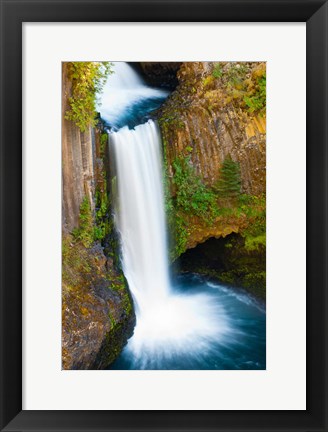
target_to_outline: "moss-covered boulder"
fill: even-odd
[[[80,242],[76,242],[70,235],[66,235],[63,240],[62,293],[62,369],[103,369],[112,363],[117,358],[128,339],[132,336],[135,323],[135,316],[132,301],[123,274],[114,268],[112,259],[106,258],[99,243],[95,243],[92,247],[87,248]]]

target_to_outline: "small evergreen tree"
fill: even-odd
[[[216,185],[216,189],[220,196],[226,198],[234,198],[239,196],[241,191],[241,179],[239,163],[233,161],[229,154],[225,159],[220,170],[220,177]]]

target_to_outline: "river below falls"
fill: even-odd
[[[184,296],[205,295],[210,297],[212,306],[217,312],[213,325],[217,330],[217,335],[213,334],[209,337],[205,336],[195,340],[192,337],[186,347],[181,347],[181,352],[169,342],[161,344],[136,352],[133,348],[133,336],[117,360],[111,365],[110,369],[117,369],[134,370],[138,369],[165,370],[260,370],[266,369],[266,316],[264,304],[251,296],[243,290],[225,286],[217,282],[209,281],[201,276],[193,274],[183,274],[177,276],[172,284],[172,288],[176,293]],[[170,315],[161,319],[170,320]]]

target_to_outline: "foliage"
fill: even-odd
[[[187,213],[191,213],[203,219],[211,218],[211,220],[217,215],[217,209],[216,198],[214,192],[204,184],[199,176],[195,172],[190,162],[190,157],[179,157],[174,160],[173,164],[174,172],[173,183],[176,187],[176,203],[177,207]]]
[[[72,95],[69,99],[70,110],[66,111],[65,118],[68,120],[72,121],[80,128],[81,132],[85,132],[89,126],[94,126],[96,123],[95,117],[96,113],[97,95],[101,92],[108,76],[112,72],[111,67],[111,63],[107,62],[70,62],[68,65],[68,76],[72,83]]]
[[[209,75],[203,79],[203,84],[204,88],[208,88],[212,87],[215,82],[215,77],[213,75]]]
[[[108,134],[105,132],[100,135],[100,157],[103,158],[104,158],[105,154],[106,145],[108,142]]]
[[[105,239],[106,235],[108,235],[110,231],[109,214],[109,202],[106,190],[107,190],[106,185],[106,181],[104,180],[103,192],[98,188],[95,195],[96,201],[95,206],[96,204],[96,223],[94,227],[94,240],[101,240],[101,241]]]
[[[205,97],[208,101],[209,110],[214,107],[223,106],[232,103],[243,109],[246,108],[249,113],[255,113],[259,115],[265,115],[266,103],[266,71],[265,64],[261,63],[252,68],[248,63],[230,63],[221,68],[221,64],[217,63],[211,75],[206,76],[203,80],[203,85],[205,92]],[[215,83],[217,78],[221,78],[221,85]]]
[[[165,205],[168,222],[174,238],[173,247],[170,254],[173,261],[185,251],[189,235],[187,219],[191,216],[195,216],[201,219],[207,224],[212,223],[219,212],[216,200],[216,196],[212,189],[205,185],[200,178],[195,172],[190,161],[190,156],[176,158],[172,164],[174,172],[172,180],[172,185],[176,191],[173,199],[172,195],[167,170],[167,166],[165,162],[164,186],[165,194]]]
[[[218,78],[222,77],[223,73],[222,68],[220,63],[216,63],[213,70],[212,75],[214,78]]]
[[[175,240],[174,247],[171,251],[171,259],[174,260],[186,250],[187,245],[190,234],[190,223],[194,225],[193,217],[197,217],[206,224],[211,224],[219,217],[222,221],[226,218],[231,219],[247,218],[247,228],[241,231],[245,241],[245,249],[249,251],[258,250],[265,245],[266,238],[265,233],[265,196],[254,196],[240,193],[241,184],[239,164],[235,162],[229,157],[225,159],[221,171],[221,177],[217,187],[213,189],[203,183],[201,179],[195,172],[190,162],[190,156],[176,158],[173,163],[174,174],[172,180],[172,184],[175,188],[175,196],[172,197],[166,168],[164,177],[165,201],[167,219]]]
[[[215,188],[220,196],[226,198],[233,198],[239,196],[241,191],[241,181],[240,168],[238,163],[233,161],[230,155],[223,161],[222,166],[220,170],[220,177],[216,184]]]
[[[241,194],[238,199],[238,210],[247,217],[249,224],[241,233],[244,238],[245,242],[244,246],[247,251],[258,251],[266,247],[266,200],[265,195],[256,196],[244,194]]]
[[[259,250],[266,247],[266,222],[265,211],[263,211],[261,215],[260,215],[253,221],[243,233],[243,236],[245,240],[245,250],[252,251]]]
[[[72,233],[75,240],[81,242],[86,248],[90,248],[95,240],[103,240],[109,232],[108,213],[108,202],[106,193],[101,193],[98,189],[96,192],[96,205],[95,222],[93,216],[88,198],[84,197],[80,206],[79,223],[79,227],[74,229]]]
[[[90,258],[85,249],[76,244],[74,240],[70,235],[65,235],[67,236],[63,236],[62,243],[62,278],[64,285],[67,289],[73,289],[79,287],[79,279],[81,275],[90,275],[92,270],[92,264]]]
[[[93,217],[88,197],[84,197],[80,206],[79,223],[79,227],[73,230],[73,235],[75,239],[79,241],[87,248],[91,247],[94,240],[94,234]]]
[[[248,96],[244,96],[244,102],[246,103],[249,112],[258,112],[261,114],[265,113],[266,105],[266,75],[262,75],[264,76],[257,78],[257,84],[255,90],[252,94]]]

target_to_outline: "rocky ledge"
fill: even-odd
[[[74,243],[73,238],[67,234],[63,242],[63,289],[62,312],[62,369],[104,369],[113,362],[120,353],[127,341],[132,335],[135,324],[135,315],[124,277],[120,272],[115,269],[111,258],[106,258],[99,243],[94,244],[90,249],[86,248],[80,243]]]

